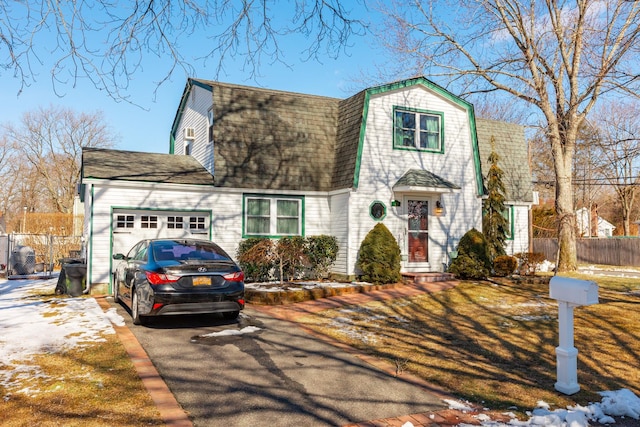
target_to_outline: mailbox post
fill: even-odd
[[[557,381],[555,385],[555,389],[565,394],[570,395],[578,392],[581,388],[577,382],[577,358],[578,352],[574,345],[574,320],[573,311],[574,307],[594,304],[598,304],[598,287],[595,282],[555,276],[550,280],[550,297],[558,301],[559,335],[559,345],[556,349],[557,363]]]

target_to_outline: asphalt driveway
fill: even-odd
[[[392,375],[367,363],[348,350],[334,346],[310,334],[293,323],[275,318],[264,312],[248,308],[243,312],[240,321],[228,322],[216,316],[158,318],[148,327],[138,327],[131,324],[129,314],[119,304],[117,308],[180,404],[190,416],[196,426],[338,426],[371,420],[439,410],[446,407],[440,396],[399,376]],[[230,335],[205,336],[216,332]],[[239,334],[240,330],[253,332]]]

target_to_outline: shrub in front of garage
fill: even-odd
[[[258,238],[249,238],[240,242],[236,255],[240,266],[245,273],[245,282],[265,282],[280,279],[279,281],[308,278],[314,279],[326,277],[331,267],[337,258],[338,250],[337,240],[334,236],[322,235],[318,236],[309,236],[305,238],[299,236],[285,237],[280,239]]]

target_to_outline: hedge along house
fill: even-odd
[[[383,222],[395,236],[403,254],[403,273],[443,272],[462,235],[471,228],[482,229],[482,200],[486,192],[483,182],[493,135],[507,189],[507,214],[511,227],[507,253],[529,250],[529,212],[532,196],[523,127],[506,123],[475,119],[472,105],[426,79],[421,77],[363,90],[350,98],[338,99],[242,86],[197,79],[188,79],[171,131],[170,154],[137,153],[117,150],[89,149],[83,150],[82,184],[85,203],[85,235],[91,285],[109,283],[113,253],[124,252],[140,238],[164,236],[173,237],[196,235],[214,240],[233,256],[242,238],[329,234],[338,238],[340,251],[332,273],[346,277],[358,275],[356,264],[360,243],[377,222]]]

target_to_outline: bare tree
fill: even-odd
[[[593,158],[594,162],[600,173],[615,190],[622,216],[624,236],[630,236],[630,222],[633,209],[640,187],[640,124],[637,119],[640,114],[640,103],[617,102],[602,107],[593,115],[598,118],[591,123],[598,127],[600,137],[596,140],[598,152]]]
[[[577,269],[575,218],[573,209],[572,166],[578,130],[598,99],[614,91],[635,94],[639,85],[637,55],[640,44],[640,2],[619,0],[605,2],[593,0],[533,0],[439,1],[401,0],[388,15],[390,21],[385,26],[385,32],[396,31],[394,38],[390,39],[388,47],[406,58],[415,71],[444,79],[476,93],[495,93],[514,97],[536,110],[552,151],[556,178],[556,209],[558,214],[559,258],[558,269],[563,272]]]
[[[301,55],[308,59],[317,57],[320,53],[335,57],[346,47],[352,36],[365,33],[366,25],[349,17],[351,10],[346,9],[340,0],[297,0],[286,6],[267,0],[136,0],[124,3],[107,0],[60,2],[28,0],[20,2],[3,2],[0,6],[0,69],[9,71],[21,82],[19,91],[34,81],[45,58],[52,61],[50,72],[54,90],[58,91],[66,84],[74,85],[79,79],[88,78],[94,85],[116,99],[128,99],[126,91],[133,76],[142,70],[144,56],[155,56],[163,59],[166,74],[159,84],[168,79],[178,67],[193,75],[192,62],[199,59],[212,61],[217,75],[227,57],[241,58],[252,76],[257,74],[262,61],[286,62],[280,42],[287,37],[305,37],[308,43]],[[185,57],[181,46],[196,43],[201,47],[201,56],[197,58]]]
[[[77,113],[71,109],[51,106],[23,114],[20,126],[9,124],[3,126],[6,140],[12,141],[15,161],[12,172],[16,181],[14,186],[25,197],[35,192],[42,191],[46,200],[55,212],[71,213],[74,197],[80,174],[81,152],[83,147],[110,147],[115,144],[116,138],[105,123],[100,112],[90,113]],[[36,211],[35,198],[22,200],[30,211]]]

